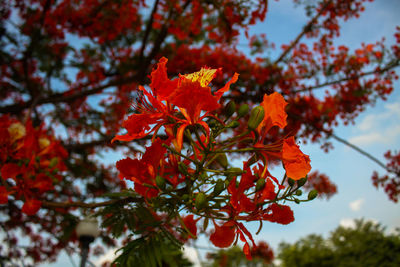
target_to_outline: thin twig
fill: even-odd
[[[304,26],[302,31],[291,44],[288,48],[287,47],[279,57],[273,64],[274,65],[275,65],[283,60],[286,56],[298,43],[305,34],[310,31],[311,28],[314,23],[315,23],[332,1],[327,1],[322,7],[320,11],[314,16],[306,26]]]
[[[390,169],[382,162],[367,152],[363,150],[355,145],[343,139],[332,133],[328,133],[328,137],[331,137],[340,142],[348,146],[365,156],[373,161],[383,168],[389,172],[394,172]]]
[[[115,199],[102,202],[94,202],[90,203],[80,202],[58,202],[42,201],[42,207],[51,209],[54,208],[64,208],[79,207],[93,209],[99,207],[101,207],[111,205],[120,202],[122,204],[134,202],[139,202],[143,199],[140,198],[128,197],[127,198],[119,199]]]
[[[357,79],[366,76],[374,74],[381,74],[399,66],[400,66],[400,61],[396,61],[395,63],[389,64],[384,68],[361,73],[360,74],[342,78],[340,79],[315,85],[310,87],[305,88],[292,91],[292,93],[297,93],[306,91],[310,91],[316,89],[322,88],[328,86],[341,83],[342,82]]]

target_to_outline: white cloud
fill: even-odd
[[[341,218],[339,225],[340,223],[340,226],[347,228],[355,228],[355,223],[354,219],[348,218],[343,218],[342,220]]]
[[[358,199],[349,203],[349,206],[352,211],[359,211],[364,203],[365,201],[365,199],[363,198],[359,198],[361,199]]]
[[[101,266],[103,263],[107,262],[111,262],[118,256],[114,253],[116,253],[117,249],[109,249],[105,254],[101,256],[95,261],[94,260],[94,265],[97,266]]]
[[[339,223],[342,227],[355,229],[356,225],[355,220],[357,219],[351,218],[342,218]],[[378,221],[376,219],[370,218],[368,219],[364,219],[364,222],[371,222],[376,225],[378,224]]]
[[[358,146],[365,146],[373,144],[377,144],[394,145],[400,138],[400,124],[396,124],[395,122],[400,121],[400,101],[395,103],[389,103],[384,106],[384,111],[380,113],[376,114],[370,114],[364,117],[364,119],[358,125],[359,134],[348,139],[349,142]]]
[[[195,248],[184,245],[183,252],[185,257],[191,261],[194,265],[194,267],[201,267],[201,265],[197,250]]]

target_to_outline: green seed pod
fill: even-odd
[[[261,178],[257,180],[256,185],[256,191],[260,191],[260,190],[264,189],[265,185],[265,183],[266,183],[264,178]]]
[[[226,118],[230,118],[235,111],[236,109],[236,105],[234,101],[230,101],[225,107],[224,111]]]
[[[195,206],[198,211],[203,209],[207,204],[207,200],[206,196],[203,192],[199,192],[196,196],[195,201]]]
[[[235,120],[235,121],[230,122],[229,124],[224,127],[228,128],[236,128],[241,124],[239,122]]]
[[[265,111],[264,113],[264,108],[261,106],[256,106],[256,107],[252,109],[248,123],[248,129],[251,130],[255,130],[262,121],[264,119]]]
[[[288,183],[292,188],[295,182],[296,181],[290,178],[288,179]]]
[[[308,195],[308,200],[312,200],[316,198],[318,195],[318,191],[314,189],[310,191]]]
[[[249,107],[247,104],[242,104],[239,108],[237,112],[238,116],[238,117],[242,117],[246,115],[247,113],[248,115]]]
[[[232,168],[227,169],[225,173],[231,176],[235,176],[240,175],[244,172],[241,170],[243,169],[234,167]]]
[[[231,179],[229,179],[227,176],[227,178],[224,182],[225,186],[228,187],[230,183],[231,182],[229,181],[234,177],[230,177]]]
[[[228,162],[227,157],[225,154],[219,154],[217,158],[216,159],[219,164],[224,168],[226,168],[228,166]]]
[[[166,183],[165,179],[161,176],[157,175],[155,180],[157,187],[163,190],[165,189]]]
[[[225,184],[223,180],[221,179],[219,179],[219,181],[218,179],[214,188],[213,193],[214,196],[218,196],[225,188]]]
[[[302,189],[301,191],[300,189],[296,191],[295,194],[295,195],[300,196],[302,195]]]
[[[302,178],[298,180],[297,179],[297,184],[300,188],[301,187],[307,182],[307,177],[303,177],[305,178]]]

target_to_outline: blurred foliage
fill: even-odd
[[[389,267],[400,266],[400,229],[396,229],[396,233],[387,233],[382,225],[374,222],[362,220],[355,220],[355,227],[353,228],[340,226],[332,232],[326,239],[319,235],[313,234],[301,239],[293,244],[283,243],[280,244],[278,257],[281,261],[281,266],[300,267],[329,267],[334,266],[343,267],[370,266]]]

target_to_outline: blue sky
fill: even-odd
[[[363,218],[379,222],[386,226],[389,232],[400,225],[400,204],[396,204],[390,201],[384,192],[373,187],[371,177],[373,171],[377,170],[381,175],[385,172],[382,168],[357,152],[333,140],[335,148],[328,153],[323,153],[318,144],[301,145],[303,152],[310,155],[312,167],[328,175],[338,185],[338,193],[328,201],[319,199],[299,205],[292,205],[295,215],[295,222],[286,226],[270,223],[264,223],[263,229],[259,235],[255,236],[255,240],[266,240],[276,249],[280,241],[293,242],[308,234],[315,233],[326,236],[340,224],[350,226],[354,218]],[[355,125],[338,127],[334,132],[340,137],[355,144],[384,162],[383,153],[390,149],[395,150],[400,150],[400,83],[396,82],[394,91],[386,102],[378,101],[375,106],[370,108],[355,120]],[[366,4],[366,9],[359,19],[351,20],[343,24],[341,34],[335,44],[343,44],[353,49],[358,47],[362,42],[369,43],[377,41],[385,36],[387,45],[394,42],[393,34],[396,26],[400,24],[400,0],[386,0]],[[283,0],[278,2],[269,0],[269,11],[265,22],[252,28],[250,33],[267,33],[267,39],[276,43],[276,50],[268,52],[273,56],[279,54],[281,44],[290,42],[300,32],[302,27],[307,21],[302,8],[295,9],[291,0]],[[72,266],[69,260],[64,254],[56,264],[46,264],[41,266]],[[211,247],[206,238],[200,238],[197,245]],[[250,224],[249,228],[253,234],[257,231],[258,224]],[[80,257],[74,257],[74,261],[77,265]],[[96,258],[91,260],[96,263]]]
[[[376,170],[383,175],[384,170],[375,163],[348,147],[333,140],[335,149],[327,153],[322,152],[318,144],[301,145],[302,150],[310,156],[313,169],[326,173],[338,186],[338,193],[329,200],[316,200],[310,203],[293,206],[296,221],[286,227],[274,224],[264,224],[263,232],[256,236],[258,240],[266,239],[275,249],[281,241],[292,242],[310,233],[317,233],[326,235],[340,224],[345,225],[351,225],[351,220],[355,218],[362,218],[374,220],[387,226],[389,230],[400,227],[400,204],[395,204],[389,200],[384,192],[373,187],[371,180],[372,171]],[[355,120],[355,125],[338,127],[334,132],[340,137],[355,144],[384,162],[383,153],[389,149],[400,150],[400,83],[396,82],[394,91],[386,102],[378,101],[375,106],[370,108]],[[391,1],[378,1],[366,4],[366,9],[359,19],[350,20],[342,25],[341,36],[336,40],[335,45],[343,44],[353,49],[359,47],[363,43],[372,43],[386,37],[386,44],[394,44],[393,34],[396,26],[400,24],[400,1]],[[263,32],[267,34],[267,39],[275,41],[278,52],[281,44],[287,43],[297,35],[307,20],[302,9],[295,9],[291,1],[269,1],[269,12],[264,26],[253,27],[254,32]]]

